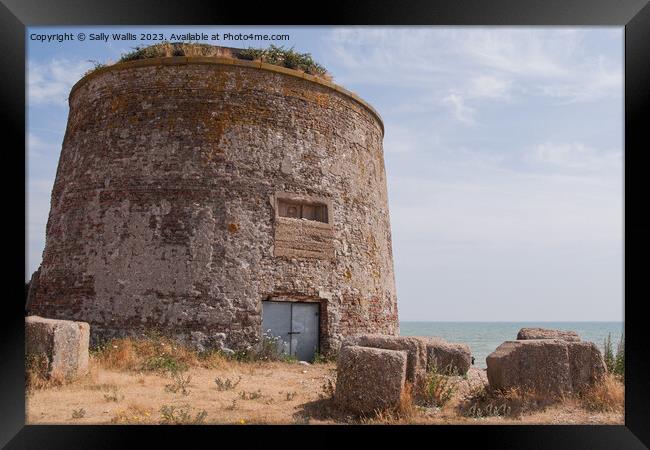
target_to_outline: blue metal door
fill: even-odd
[[[278,351],[304,361],[311,361],[319,348],[319,304],[306,302],[270,301],[263,301],[263,332],[266,336],[276,339]]]

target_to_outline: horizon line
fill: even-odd
[[[582,322],[586,323],[601,322],[624,322],[623,318],[616,320],[504,320],[435,320],[399,320],[399,322],[403,322],[424,323],[428,322],[441,323],[573,323]]]

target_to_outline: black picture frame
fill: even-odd
[[[40,25],[271,25],[518,25],[625,26],[625,89],[624,308],[626,344],[625,393],[625,424],[620,426],[601,425],[597,426],[453,426],[293,427],[289,436],[285,426],[240,428],[227,426],[166,427],[162,426],[25,426],[24,343],[24,297],[18,291],[25,269],[25,247],[17,244],[13,258],[5,266],[14,287],[4,298],[3,323],[0,329],[0,444],[10,448],[108,448],[129,447],[144,439],[148,446],[186,446],[197,438],[211,445],[226,445],[226,438],[235,439],[232,445],[265,445],[273,441],[287,446],[296,441],[308,446],[314,441],[303,441],[313,433],[324,433],[332,444],[350,442],[352,433],[363,439],[384,440],[396,434],[407,445],[437,445],[444,442],[480,445],[485,448],[622,449],[647,448],[650,444],[650,352],[644,335],[646,318],[644,311],[646,268],[643,257],[648,255],[650,222],[644,191],[648,159],[647,141],[645,137],[650,97],[650,7],[647,0],[606,1],[602,0],[495,0],[417,1],[401,2],[372,0],[291,5],[267,2],[256,5],[240,2],[184,2],[145,0],[82,1],[76,0],[0,0],[0,41],[3,49],[0,82],[3,106],[1,112],[6,129],[4,151],[16,159],[5,165],[5,202],[14,201],[16,211],[21,207],[18,178],[25,175],[25,86],[25,27]],[[25,221],[7,213],[5,223],[14,229],[5,235],[5,243],[13,243],[25,228]]]

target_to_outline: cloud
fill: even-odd
[[[551,28],[464,28],[426,27],[418,28],[375,27],[334,29],[325,40],[327,44],[324,57],[340,83],[385,86],[391,89],[419,89],[422,98],[445,99],[452,106],[453,117],[467,124],[472,123],[468,118],[479,114],[479,109],[485,104],[534,96],[560,102],[591,102],[606,98],[622,98],[622,82],[623,78],[622,51],[619,58],[613,59],[598,52],[598,47],[588,44],[594,30]],[[428,105],[434,108],[435,102]]]
[[[503,99],[508,98],[512,83],[511,80],[506,79],[493,76],[479,75],[469,80],[469,87],[468,91],[470,96],[476,98]]]
[[[432,177],[389,176],[391,223],[397,251],[415,246],[434,253],[442,249],[494,248],[522,245],[542,248],[581,242],[586,243],[619,242],[622,238],[622,180],[601,180],[585,177],[565,176],[554,173],[540,174],[524,174],[495,167],[474,165],[455,171],[449,167],[432,171]]]
[[[545,168],[566,171],[592,172],[605,170],[611,173],[616,173],[622,169],[622,154],[618,151],[599,151],[580,142],[568,143],[559,143],[545,142],[537,145],[532,149],[529,160],[533,163]]]
[[[29,177],[27,187],[26,220],[28,225],[27,232],[26,277],[30,277],[32,272],[36,270],[41,261],[45,242],[46,227],[50,208],[50,200],[54,179],[47,177],[38,178],[36,177]]]
[[[27,136],[27,146],[30,158],[39,158],[47,156],[50,157],[58,154],[61,148],[61,143],[58,135],[56,141],[52,140],[45,140],[36,134],[31,132]]]
[[[71,88],[83,75],[88,70],[93,66],[89,61],[74,61],[67,59],[55,58],[46,62],[30,61],[28,65],[27,77],[28,87],[28,100],[30,105],[33,104],[40,105],[44,104],[67,105],[67,98]]]
[[[466,106],[465,102],[462,96],[457,94],[450,94],[443,99],[442,103],[450,106],[454,116],[457,120],[466,124],[472,125],[476,123],[474,118],[476,111],[475,109],[470,107]]]

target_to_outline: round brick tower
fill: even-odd
[[[382,144],[383,124],[374,109],[354,94],[327,81],[297,71],[263,63],[220,57],[166,57],[131,61],[101,68],[84,77],[73,87],[69,97],[70,113],[52,194],[42,263],[32,280],[30,313],[53,318],[89,321],[92,341],[137,334],[152,327],[205,347],[223,345],[240,349],[258,340],[262,332],[264,302],[317,305],[319,352],[338,347],[342,336],[363,332],[398,334],[398,325],[386,183]]]

